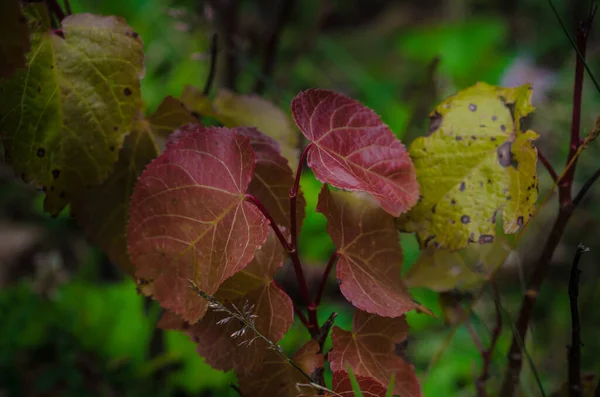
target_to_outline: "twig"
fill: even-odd
[[[559,212],[554,224],[528,282],[527,289],[523,298],[511,344],[508,356],[508,364],[499,397],[513,397],[518,386],[523,359],[521,348],[521,342],[525,344],[527,331],[540,288],[545,278],[553,256],[575,207],[572,197],[572,187],[576,165],[577,156],[581,149],[580,126],[582,85],[583,86],[585,55],[588,35],[595,12],[595,7],[592,7],[587,22],[578,28],[577,44],[578,55],[575,72],[571,131],[567,168],[562,179],[559,183]],[[552,6],[552,1],[548,0]]]
[[[568,348],[569,386],[569,397],[582,397],[581,371],[581,355],[580,322],[578,305],[579,287],[579,279],[580,275],[579,262],[583,253],[589,251],[589,248],[579,243],[574,259],[570,274],[568,292],[570,305],[572,329],[571,334],[571,344]]]
[[[206,82],[203,91],[204,96],[208,96],[210,92],[214,79],[216,72],[216,67],[218,48],[218,36],[215,32],[211,37],[210,58],[210,67]]]
[[[237,79],[239,68],[235,41],[235,37],[237,33],[238,25],[238,0],[221,0],[222,7],[220,7],[219,16],[223,33],[223,37],[225,45],[225,57],[226,61],[225,66],[225,71],[224,86],[232,91],[236,91]]]
[[[582,201],[586,194],[590,189],[594,183],[600,176],[600,169],[599,169],[595,171],[595,172],[584,184],[573,200],[573,204],[574,206],[578,206]]]
[[[339,256],[338,252],[336,250],[332,255],[328,262],[327,266],[323,274],[321,282],[318,291],[317,296],[315,300],[315,304],[318,306],[319,305],[330,273],[333,266],[336,262]]]
[[[487,397],[487,392],[485,387],[485,383],[489,378],[489,372],[493,354],[502,330],[502,315],[500,307],[500,295],[496,284],[492,284],[494,295],[494,301],[496,313],[495,325],[492,331],[491,340],[489,348],[483,352],[482,357],[483,361],[483,365],[481,374],[476,382],[477,396],[480,397]]]
[[[541,149],[537,148],[538,153],[538,157],[547,170],[550,175],[552,179],[555,184],[558,180],[558,176],[556,172],[551,164],[548,160],[543,154],[540,150]]]
[[[262,71],[257,80],[254,90],[256,93],[260,94],[264,91],[266,80],[270,78],[274,68],[276,58],[277,48],[282,31],[290,16],[295,6],[295,0],[282,0],[279,2],[280,12],[269,37],[265,50],[265,55],[263,60]]]

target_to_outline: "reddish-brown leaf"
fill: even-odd
[[[401,271],[403,258],[394,218],[379,207],[370,197],[349,192],[331,191],[325,185],[319,196],[317,211],[325,215],[328,221],[327,230],[338,250],[339,258],[336,267],[336,276],[341,282],[340,288],[342,293],[353,305],[362,310],[388,317],[397,317],[415,308],[416,306],[401,278]]]
[[[353,99],[331,91],[310,89],[299,94],[293,100],[291,106],[293,118],[301,131],[310,141],[313,146],[308,153],[307,161],[318,180],[346,190],[368,192],[379,202],[383,209],[396,217],[405,212],[418,202],[419,189],[413,164],[404,146],[374,112]]]
[[[175,141],[170,143],[164,152],[148,166],[139,179],[132,196],[128,229],[128,246],[131,259],[136,269],[136,277],[152,283],[149,289],[163,307],[179,315],[187,322],[195,323],[206,313],[207,303],[190,288],[189,280],[193,281],[199,289],[208,294],[214,294],[225,280],[244,268],[252,259],[257,248],[264,243],[268,232],[267,222],[259,211],[244,199],[254,168],[255,159],[249,139],[225,128],[209,128],[199,127],[194,131],[185,132]]]
[[[238,375],[240,389],[245,397],[259,397],[272,396],[283,397],[310,396],[317,395],[317,390],[310,387],[297,387],[298,384],[306,384],[310,382],[300,371],[286,361],[274,351],[269,351],[267,355],[263,360],[263,365],[258,371],[248,375]],[[319,353],[319,346],[316,341],[312,340],[300,348],[292,360],[309,376],[317,369],[323,367],[323,355]]]
[[[365,376],[355,376],[360,389],[364,397],[386,397],[386,388],[380,383],[371,377]],[[349,374],[345,371],[336,371],[333,373],[332,384],[332,390],[336,393],[335,396],[349,397],[353,397],[355,396],[350,379]],[[328,396],[334,396],[331,394],[325,394]]]
[[[256,155],[256,167],[253,178],[247,192],[258,198],[267,209],[278,225],[284,226],[289,232],[290,226],[289,192],[294,182],[294,175],[286,159],[281,155],[280,146],[278,142],[254,128],[246,127],[234,128],[239,133],[250,138],[252,147]],[[298,231],[300,230],[305,211],[306,203],[303,194],[299,192],[296,200],[297,204],[296,214]]]
[[[272,281],[272,277],[278,268],[283,264],[284,252],[276,236],[271,232],[266,242],[257,252],[251,263],[244,269],[225,281],[214,296],[232,311],[241,310],[255,316],[253,320],[256,329],[274,343],[280,341],[293,323],[293,304],[289,296]],[[265,341],[259,338],[253,330],[248,328],[243,335],[231,337],[244,327],[243,323],[233,317],[224,324],[217,323],[232,315],[227,313],[209,310],[202,320],[189,329],[189,333],[198,343],[198,353],[214,368],[226,371],[233,369],[238,373],[250,373],[260,366],[268,351],[268,346]]]
[[[356,310],[353,321],[353,332],[347,332],[338,327],[334,327],[332,333],[333,350],[329,354],[332,371],[345,371],[348,364],[356,376],[365,376],[373,378],[384,385],[388,385],[392,376],[395,375],[393,392],[405,397],[414,397],[421,396],[421,390],[413,366],[395,354],[395,346],[405,340],[408,334],[408,326],[404,317],[392,318],[386,318]]]

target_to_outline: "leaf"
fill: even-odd
[[[280,146],[275,140],[253,128],[240,127],[235,130],[250,138],[252,147],[256,156],[256,167],[253,178],[248,189],[249,193],[258,198],[267,209],[278,225],[284,226],[287,230],[291,230],[289,199],[289,192],[294,183],[294,175],[288,164],[287,160],[280,154]],[[306,203],[303,193],[299,190],[296,200],[296,210],[297,228],[299,233],[305,214]]]
[[[288,161],[291,168],[295,170],[298,163],[298,135],[288,115],[272,103],[256,95],[238,95],[225,89],[221,89],[218,93],[213,103],[218,113],[225,118],[223,122],[227,127],[242,126],[256,127],[260,131],[272,138],[280,144],[282,154]]]
[[[313,145],[308,152],[307,163],[319,180],[345,190],[364,191],[372,195],[380,204],[385,211],[395,216],[405,212],[417,202],[419,191],[413,164],[403,144],[395,138],[391,131],[374,112],[352,99],[330,91],[310,89],[299,94],[291,101],[292,114],[296,124]]]
[[[189,122],[191,115],[187,110],[179,112],[178,101],[170,97],[166,97],[156,111],[145,120],[137,120],[132,133],[125,139],[125,143],[119,154],[119,159],[110,175],[101,185],[88,189],[74,199],[71,204],[71,212],[83,228],[87,236],[108,254],[109,259],[127,274],[133,276],[135,271],[130,261],[127,251],[126,232],[130,200],[135,182],[146,166],[159,153],[155,139],[156,135],[165,136],[181,125]]]
[[[149,123],[141,119],[130,135],[126,137],[124,145],[119,154],[119,159],[110,175],[101,185],[93,187],[83,192],[74,199],[71,204],[71,212],[91,240],[107,253],[109,259],[128,275],[133,275],[135,270],[129,258],[127,250],[126,232],[130,200],[136,180],[148,163],[159,154],[152,135]]]
[[[497,236],[493,244],[469,244],[466,248],[456,251],[441,249],[430,246],[422,251],[417,262],[413,265],[405,276],[406,285],[410,288],[428,288],[438,292],[442,292],[457,289],[464,291],[469,291],[481,286],[492,277],[497,268],[503,264],[507,257],[512,252],[510,243],[505,236]]]
[[[409,150],[415,164],[422,197],[419,203],[399,221],[401,229],[417,233],[423,247],[430,245],[454,250],[465,247],[469,242],[490,243],[494,241],[496,217],[501,215],[504,222],[504,232],[508,234],[517,232],[532,216],[537,198],[537,183],[536,170],[537,152],[532,143],[539,136],[532,130],[521,132],[520,127],[521,119],[533,110],[530,101],[531,91],[528,85],[512,89],[495,87],[483,83],[479,83],[443,101],[430,116],[431,123],[429,136],[415,139]]]
[[[0,80],[11,77],[17,69],[26,67],[26,60],[25,56],[29,49],[29,30],[26,19],[23,15],[19,0],[4,0],[3,10],[0,14],[0,58],[3,60],[0,64]]]
[[[303,396],[312,396],[317,395],[317,390],[310,387],[297,388],[296,384],[306,384],[310,382],[294,367],[273,351],[269,351],[259,371],[252,374],[238,376],[240,388],[245,397],[261,397],[266,396],[289,397],[295,397],[300,394]],[[324,362],[323,356],[319,351],[319,346],[316,341],[311,340],[301,348],[292,359],[306,374],[310,375],[319,368],[323,368]]]
[[[239,95],[225,89],[220,90],[212,103],[199,89],[191,86],[185,86],[181,99],[188,108],[198,113],[215,119],[227,127],[236,127],[240,126],[255,127],[264,134],[272,138],[280,144],[282,154],[287,160],[294,173],[298,162],[298,135],[288,115],[272,103],[256,95]]]
[[[190,112],[180,100],[176,99],[171,96],[166,96],[160,104],[157,109],[148,119],[152,127],[154,134],[165,139],[175,130],[181,126],[191,123],[196,123],[197,121]]]
[[[325,184],[319,196],[317,211],[326,216],[328,222],[327,230],[337,248],[339,258],[336,267],[336,276],[341,282],[340,288],[342,293],[353,305],[362,310],[388,317],[397,317],[415,308],[416,306],[401,278],[403,258],[394,218],[382,209],[368,196],[364,197],[349,192],[337,191],[330,192]]]
[[[131,132],[133,122],[141,107],[139,79],[143,72],[142,42],[136,33],[120,18],[80,14],[65,17],[60,31],[51,31],[49,18],[43,7],[29,7],[29,17],[35,21],[35,28],[31,36],[31,49],[27,61],[30,68],[17,71],[12,79],[0,83],[0,108],[9,110],[0,119],[0,130],[7,155],[16,173],[46,192],[45,210],[57,215],[68,202],[90,186],[96,186],[103,182],[112,170],[124,141],[125,136]]]
[[[404,397],[410,397],[421,396],[421,390],[413,366],[395,354],[395,346],[407,339],[408,327],[404,316],[396,318],[386,318],[360,311],[355,311],[352,332],[345,331],[338,327],[334,327],[332,331],[333,350],[328,354],[332,371],[344,371],[348,364],[356,376],[362,376],[371,377],[383,385],[389,384],[391,377],[395,374],[394,392]]]
[[[199,127],[194,131],[188,131],[182,134],[177,141],[168,144],[166,150],[146,168],[135,187],[130,206],[130,219],[127,230],[129,253],[136,270],[136,276],[146,282],[152,283],[149,289],[164,308],[172,311],[191,324],[197,321],[206,313],[207,303],[189,287],[189,280],[193,281],[199,289],[208,294],[214,294],[225,280],[244,268],[252,259],[257,248],[263,244],[267,236],[268,225],[261,213],[251,204],[245,201],[245,193],[252,176],[255,160],[249,139],[225,128],[207,128]]]
[[[331,396],[354,397],[355,395],[348,372],[344,371],[336,371],[333,373],[332,384],[332,389],[336,394],[334,395],[330,394],[326,394],[327,396]],[[363,397],[386,397],[386,388],[381,383],[370,377],[366,376],[356,376],[357,382]]]
[[[252,318],[255,328],[272,342],[279,342],[292,325],[294,317],[293,304],[289,296],[273,282],[273,274],[283,265],[284,251],[276,236],[271,231],[265,244],[257,251],[253,260],[244,269],[225,281],[214,296],[234,312],[242,309],[245,315],[257,317]],[[245,328],[244,324],[227,313],[210,309],[201,321],[191,327],[188,332],[198,343],[197,351],[213,368],[225,371],[233,369],[238,373],[248,374],[261,366],[263,358],[268,354],[269,345],[257,336],[253,329]]]

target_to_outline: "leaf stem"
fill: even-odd
[[[282,245],[287,252],[291,251],[290,245],[280,229],[271,215],[258,198],[250,194],[246,194],[245,199],[255,205],[267,219],[269,222],[271,227],[275,233]]]
[[[211,37],[210,58],[210,66],[209,73],[207,77],[203,91],[204,96],[208,96],[212,87],[212,86],[216,72],[216,67],[218,48],[218,36],[215,32]]]
[[[581,371],[581,353],[580,348],[581,344],[580,333],[580,323],[578,306],[579,286],[579,279],[580,275],[579,262],[583,253],[589,251],[587,247],[579,243],[571,269],[569,283],[568,291],[570,306],[572,330],[571,335],[572,337],[571,344],[568,348],[568,360],[569,396],[572,397],[582,397]]]
[[[328,263],[324,272],[322,278],[315,301],[315,304],[318,306],[320,302],[330,273],[340,254],[336,251],[332,255],[328,262]]]
[[[538,156],[538,157],[547,170],[551,177],[554,183],[557,183],[558,179],[558,176],[556,172],[551,164],[548,160],[543,154],[540,150],[541,149],[537,148]]]

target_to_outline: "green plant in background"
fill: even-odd
[[[484,396],[493,357],[509,345],[501,325],[514,331],[501,396],[515,395],[523,360],[528,356],[525,337],[537,295],[569,218],[600,173],[596,171],[576,195],[572,193],[576,160],[597,136],[598,126],[582,139],[580,121],[585,48],[594,11],[576,34],[578,55],[568,161],[560,176],[533,144],[539,135],[524,124],[531,111],[531,87],[505,88],[478,83],[446,99],[429,114],[429,135],[414,139],[408,150],[394,137],[420,130],[419,114],[434,101],[423,93],[418,103],[390,105],[396,87],[379,82],[328,38],[317,41],[317,49],[342,61],[368,105],[382,110],[394,133],[369,107],[329,90],[306,90],[297,95],[290,105],[294,122],[309,143],[303,147],[288,114],[260,96],[235,94],[236,87],[251,86],[253,77],[239,72],[239,60],[233,55],[236,37],[231,34],[235,3],[211,4],[222,37],[196,34],[191,20],[169,39],[178,39],[173,47],[157,31],[163,16],[152,7],[138,23],[147,34],[144,56],[140,33],[120,18],[72,12],[69,3],[27,4],[12,0],[5,17],[14,38],[3,35],[0,47],[9,60],[0,70],[0,124],[6,160],[22,178],[45,193],[44,209],[56,216],[66,207],[90,239],[107,253],[110,260],[135,279],[140,295],[134,295],[132,282],[103,287],[77,281],[57,289],[54,301],[60,316],[12,313],[9,308],[23,306],[36,312],[48,304],[22,286],[4,297],[8,321],[6,340],[19,341],[3,350],[3,367],[22,349],[34,353],[46,334],[56,334],[67,354],[57,372],[45,369],[32,390],[45,393],[66,382],[71,393],[84,393],[99,380],[72,370],[93,350],[102,364],[91,372],[107,374],[115,391],[125,388],[126,379],[153,379],[135,391],[141,394],[160,388],[163,396],[181,389],[191,393],[208,388],[245,396],[276,395],[389,395],[416,396],[450,389],[458,378]],[[423,81],[436,97],[435,72],[449,79],[449,87],[470,85],[475,73],[496,81],[509,58],[490,50],[501,42],[505,26],[497,19],[414,30],[399,40],[399,51],[413,61],[429,65]],[[539,157],[559,191],[559,214],[528,284],[516,325],[504,312],[494,284],[496,321],[489,342],[481,342],[482,323],[471,311],[510,252],[518,240],[540,207],[536,166]],[[440,315],[458,333],[450,345],[438,335],[428,347],[407,345],[409,323],[413,334],[423,333],[437,321],[423,313]],[[428,375],[437,379],[421,386],[411,362],[435,362],[448,346],[454,370],[432,367]],[[142,294],[153,299],[164,309],[157,326],[187,332],[193,343],[174,330],[163,335],[164,353],[152,353],[158,307],[144,311]],[[288,296],[275,274],[287,259],[294,272],[299,296]],[[326,303],[327,279],[334,266],[345,303]],[[569,389],[581,387],[580,357],[570,356]],[[269,43],[255,89],[261,92],[273,61]],[[330,257],[322,275],[311,281],[302,261],[318,262]],[[211,96],[217,57],[224,59],[223,88]],[[210,66],[184,54],[204,48],[211,41]],[[481,372],[472,382],[470,358],[479,356]],[[118,14],[132,14],[145,5],[121,5]],[[404,266],[408,285],[436,290],[409,290],[400,276]],[[165,71],[160,59],[175,58]],[[476,343],[471,350],[463,348],[470,338]],[[10,389],[25,391],[18,381]],[[35,328],[25,318],[36,317]],[[195,349],[208,363],[198,361]],[[356,309],[351,318],[348,302]],[[572,347],[580,342],[574,333]]]

